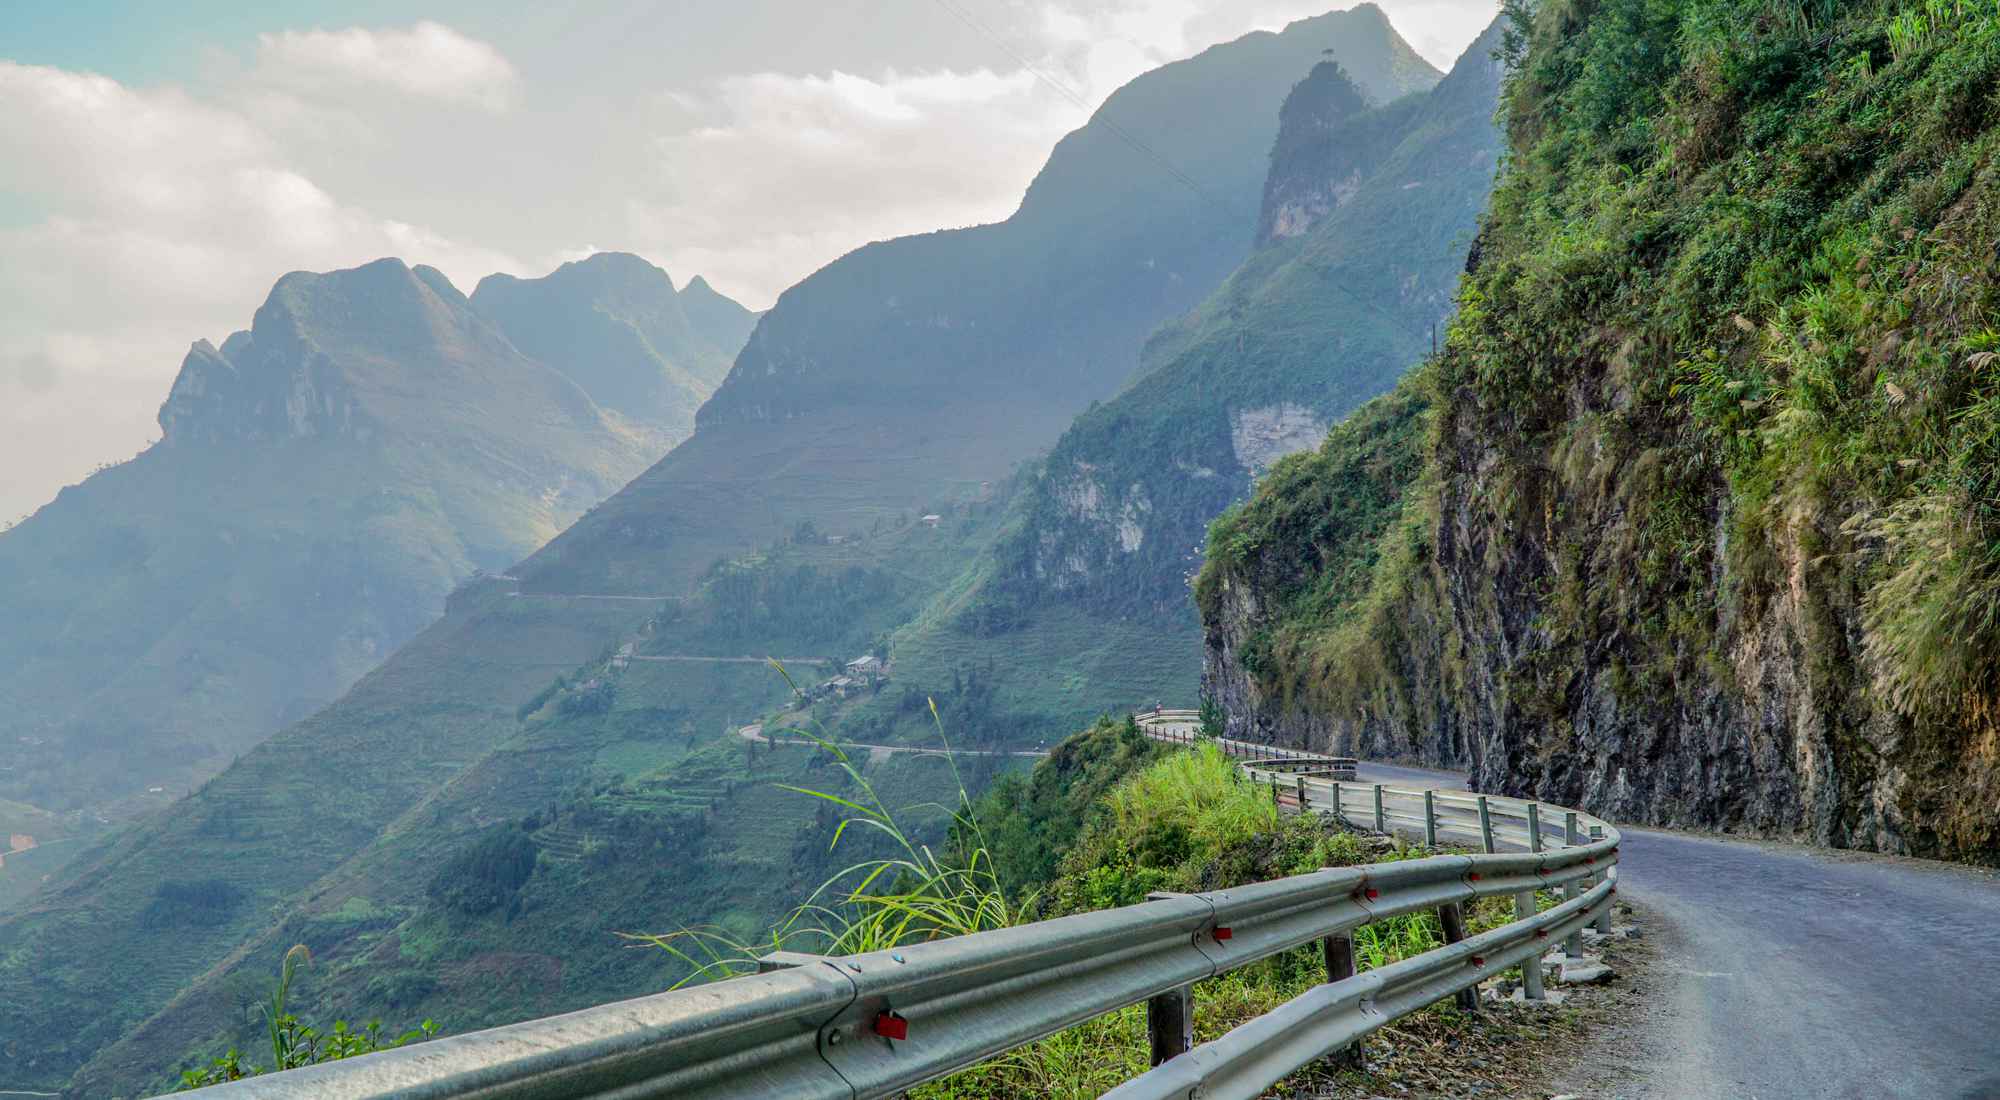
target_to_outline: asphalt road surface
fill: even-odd
[[[1946,864],[1621,827],[1619,890],[1664,925],[1661,988],[1645,1019],[1632,1022],[1607,1054],[1624,1065],[1585,1094],[1634,1100],[1791,1100],[1795,1098],[1909,1098],[1913,1100],[2000,1100],[2000,875]],[[1363,762],[1361,780],[1402,785],[1464,786],[1459,776]]]

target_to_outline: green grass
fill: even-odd
[[[1136,755],[1118,725],[1106,723],[1071,738],[1028,779],[1038,796],[1024,806],[1012,792],[996,788],[968,815],[997,823],[985,837],[1064,830],[1066,820],[1083,819],[1082,833],[1052,875],[1019,883],[1020,897],[1035,899],[1025,913],[1042,916],[1138,903],[1149,890],[1208,891],[1368,859],[1356,837],[1314,816],[1279,817],[1265,790],[1245,781],[1234,764],[1211,748]],[[1099,1017],[912,1092],[915,1100],[972,1100],[1020,1096],[1093,1097],[1145,1071],[1148,1049],[1142,1004]],[[1326,980],[1317,947],[1293,950],[1194,985],[1196,1042],[1210,1041]],[[1396,917],[1356,931],[1357,964],[1365,971],[1442,945],[1442,932],[1434,913]],[[1513,919],[1508,899],[1488,899],[1470,907],[1468,926],[1478,932]],[[1281,1089],[1325,1085],[1335,1075],[1315,1064],[1288,1079]],[[1426,853],[1400,848],[1383,858],[1412,858]],[[1455,1010],[1442,1004],[1424,1015],[1451,1018]]]

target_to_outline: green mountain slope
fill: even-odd
[[[1760,831],[1836,845],[1999,863],[2000,566],[1994,241],[2000,233],[1999,17],[1983,6],[1605,1],[1523,8],[1525,60],[1507,89],[1510,168],[1496,191],[1445,356],[1412,379],[1408,399],[1431,408],[1432,427],[1392,510],[1360,509],[1346,532],[1313,525],[1314,500],[1341,500],[1340,470],[1289,469],[1217,530],[1199,590],[1209,640],[1207,678],[1240,735],[1468,766],[1478,786],[1578,805],[1621,820]]]
[[[1208,522],[1247,492],[1253,477],[1286,452],[1317,447],[1330,425],[1389,386],[1426,349],[1430,325],[1443,319],[1496,165],[1499,137],[1491,121],[1499,86],[1497,26],[1472,46],[1447,78],[1429,92],[1373,109],[1336,64],[1322,63],[1289,94],[1271,153],[1258,250],[1202,306],[1162,328],[1148,344],[1141,375],[1123,393],[1079,416],[1028,480],[997,543],[925,617],[898,637],[894,653],[907,679],[937,681],[955,666],[998,659],[999,694],[1030,727],[1061,731],[1109,704],[1187,696],[1199,668],[1200,642],[1186,587]]]
[[[1018,214],[1007,223],[870,245],[791,289],[763,319],[689,441],[516,569],[459,593],[446,615],[331,707],[269,740],[182,805],[90,853],[28,910],[0,920],[0,1032],[24,1041],[0,1052],[0,1080],[96,1096],[148,1084],[240,1027],[244,993],[260,985],[273,954],[303,937],[321,961],[302,1002],[365,1016],[428,1012],[455,1030],[660,987],[673,973],[658,957],[623,950],[610,932],[709,917],[750,929],[792,901],[825,844],[814,810],[750,787],[768,757],[732,731],[784,699],[783,682],[742,656],[750,645],[810,641],[840,650],[780,656],[850,657],[915,611],[989,540],[1012,466],[1048,444],[1076,412],[1132,375],[1145,333],[1202,298],[1239,261],[1254,235],[1265,155],[1284,90],[1327,49],[1382,77],[1370,93],[1385,99],[1436,79],[1371,7],[1232,42],[1134,81],[1057,150]],[[505,908],[477,913],[441,910],[431,887],[439,869],[510,821],[550,857]],[[890,754],[874,765],[907,802],[949,793],[936,766]],[[155,901],[221,880],[215,907],[146,922]],[[739,598],[766,605],[758,638],[716,630]],[[1115,125],[1195,176],[1198,194],[1108,132]],[[940,704],[955,714],[976,712],[982,680],[972,672]],[[380,766],[319,769],[301,765],[327,753]],[[768,751],[771,767],[809,767],[783,746]]]

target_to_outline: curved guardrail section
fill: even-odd
[[[1607,824],[1571,812],[1562,838],[1543,837],[1537,807],[1516,800],[1344,783],[1316,776],[1332,758],[1231,742],[1224,745],[1278,801],[1316,812],[1337,812],[1356,825],[1478,837],[1490,854],[1452,855],[1316,872],[1202,894],[1164,896],[1136,905],[860,955],[829,957],[785,953],[767,957],[762,973],[213,1087],[202,1094],[222,1100],[323,1097],[333,1100],[565,1100],[584,1097],[785,1098],[853,1100],[887,1097],[1127,1005],[1181,997],[1197,981],[1304,944],[1341,937],[1375,920],[1491,896],[1527,897],[1521,920],[1409,960],[1324,985],[1210,1044],[1180,1053],[1109,1094],[1118,1098],[1254,1096],[1287,1073],[1403,1015],[1475,985],[1607,916],[1619,834]],[[1140,718],[1149,736],[1173,742],[1193,740],[1193,712],[1157,712]],[[1556,888],[1569,896],[1556,907],[1536,913],[1532,891]]]

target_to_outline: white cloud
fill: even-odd
[[[259,76],[274,85],[313,95],[373,86],[412,96],[499,111],[512,107],[520,94],[516,68],[495,47],[428,20],[407,28],[286,31],[259,36]]]
[[[1031,73],[976,70],[858,76],[844,72],[804,76],[764,73],[728,78],[707,91],[680,94],[676,103],[708,121],[697,128],[661,134],[653,144],[652,187],[640,189],[627,208],[641,247],[673,257],[673,270],[704,273],[724,287],[745,287],[765,301],[810,270],[867,241],[1004,218],[1011,212],[1054,141],[1083,120],[1084,111],[1044,88]]]
[[[247,117],[194,99],[178,89],[138,90],[95,75],[0,61],[0,164],[8,165],[5,187],[54,212],[38,222],[0,229],[0,523],[34,506],[105,459],[128,457],[155,434],[152,419],[188,344],[198,337],[218,339],[243,326],[277,277],[287,271],[347,266],[390,254],[436,264],[458,281],[519,264],[500,251],[458,244],[435,233],[342,202],[286,163],[278,143]]]

